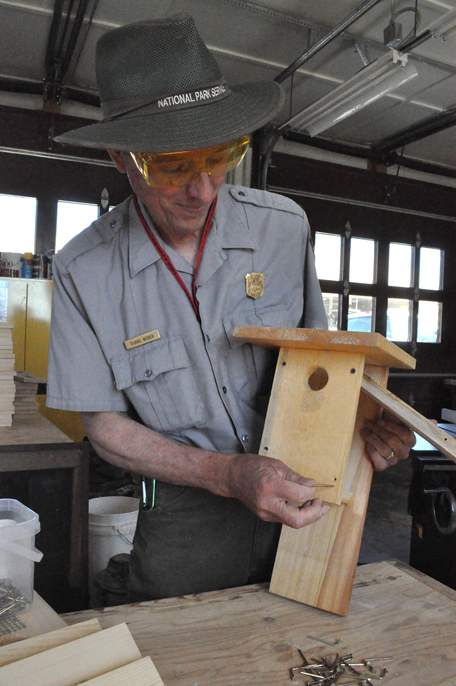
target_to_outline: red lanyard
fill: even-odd
[[[160,245],[148,225],[141,210],[136,196],[134,193],[133,201],[139,218],[149,238],[167,267],[173,275],[187,296],[194,310],[198,320],[200,323],[199,304],[196,295],[196,279],[206,241],[212,222],[217,202],[217,197],[215,197],[210,207],[203,231],[196,265],[192,283],[192,295],[188,290],[173,264],[170,258]]]

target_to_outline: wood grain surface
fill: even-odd
[[[289,669],[302,663],[297,648],[312,656],[353,652],[355,659],[376,656],[392,656],[393,660],[385,664],[389,672],[384,682],[396,686],[454,686],[456,682],[456,593],[422,575],[386,562],[357,567],[350,609],[347,616],[340,617],[269,593],[266,585],[257,585],[197,595],[64,615],[65,621],[71,624],[96,616],[104,628],[126,621],[143,656],[150,655],[166,686],[190,686],[212,684],[219,686],[290,686]],[[319,637],[329,642],[342,638],[337,650],[307,637]]]
[[[11,686],[74,686],[83,682],[111,671],[141,658],[141,655],[125,623],[121,623],[108,629],[89,635],[7,665],[0,667],[0,684]]]
[[[271,592],[341,615],[348,612],[365,519],[373,470],[370,460],[366,457],[360,431],[366,419],[375,419],[380,414],[380,407],[365,396],[361,396],[357,406],[356,425],[345,423],[345,430],[350,432],[350,453],[344,471],[345,504],[332,504],[329,513],[316,523],[299,530],[283,526],[270,586]],[[389,369],[370,365],[364,371],[386,387]],[[327,442],[329,430],[324,435]],[[332,459],[338,459],[337,453]]]
[[[362,382],[362,391],[373,400],[392,414],[401,420],[408,426],[439,450],[446,456],[456,462],[456,440],[445,431],[423,416],[407,404],[398,398],[386,389],[382,388],[372,380],[365,377]]]
[[[37,654],[66,643],[101,630],[101,627],[97,619],[92,619],[73,626],[67,626],[26,639],[14,642],[0,647],[0,667],[25,658]]]
[[[0,427],[0,445],[15,445],[72,442],[71,439],[53,424],[39,413],[35,413],[30,417],[13,417],[13,421],[12,426],[4,427]]]
[[[43,599],[35,590],[32,604],[23,612],[16,616],[25,627],[17,631],[0,635],[0,646],[16,642],[66,627],[66,623]]]
[[[279,347],[328,350],[333,351],[360,353],[366,356],[366,363],[388,367],[415,369],[417,360],[380,334],[367,332],[319,330],[271,327],[235,326],[233,332],[234,338],[240,338],[249,342],[267,347]]]

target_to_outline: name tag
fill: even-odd
[[[124,341],[124,344],[127,350],[137,347],[156,340],[160,339],[160,335],[158,329],[150,332],[142,334],[134,338]]]

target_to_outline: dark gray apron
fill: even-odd
[[[281,525],[262,521],[238,500],[217,496],[205,490],[178,486],[156,482],[155,507],[151,510],[140,509],[130,562],[130,602],[135,602],[204,592],[266,581],[270,580],[280,533]]]

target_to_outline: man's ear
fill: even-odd
[[[124,153],[118,151],[112,150],[106,150],[115,164],[119,172],[123,173],[127,172],[124,159]]]

